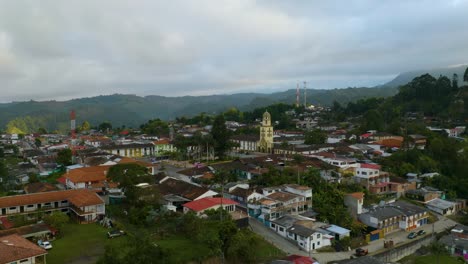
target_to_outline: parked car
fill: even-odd
[[[107,234],[109,239],[110,238],[118,237],[126,234],[125,233],[123,230],[122,230],[114,230],[110,231]]]
[[[407,237],[410,239],[413,239],[417,237],[417,234],[414,232],[410,232],[412,233],[409,233]]]
[[[48,241],[37,240],[39,241],[37,242],[39,246],[47,250],[52,249],[52,246],[50,242]]]
[[[368,254],[368,250],[367,249],[357,248],[355,251],[355,255],[359,257],[360,256],[364,256]]]
[[[417,233],[418,236],[422,236],[422,235],[426,234],[426,231],[422,230],[419,230]]]

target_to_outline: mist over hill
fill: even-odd
[[[296,89],[290,89],[285,91],[268,94],[256,93],[244,93],[225,95],[167,97],[154,95],[144,96],[139,96],[127,94],[117,94],[75,99],[66,101],[36,101],[16,102],[0,104],[0,128],[13,125],[26,133],[34,132],[37,128],[42,127],[49,131],[59,130],[67,131],[69,127],[69,114],[71,110],[75,110],[77,117],[77,124],[87,121],[93,125],[97,125],[105,121],[111,122],[114,127],[137,127],[149,120],[159,118],[163,120],[169,120],[184,116],[193,116],[202,112],[213,114],[219,113],[233,107],[242,111],[251,110],[277,103],[293,104],[296,100]],[[330,106],[335,101],[345,105],[350,102],[354,102],[360,99],[376,97],[388,97],[397,94],[399,87],[409,82],[418,76],[428,73],[436,78],[443,74],[451,79],[454,73],[458,74],[460,87],[463,83],[463,75],[467,66],[460,66],[456,67],[444,68],[408,72],[399,74],[396,78],[383,85],[370,88],[363,87],[357,88],[329,89],[307,89],[307,104]],[[303,92],[301,88],[300,102],[304,103]]]
[[[244,111],[277,103],[293,104],[296,100],[296,89],[291,89],[286,91],[269,94],[251,93],[245,93],[226,95],[168,97],[152,95],[148,96],[141,96],[122,94],[109,95],[76,99],[65,101],[31,101],[0,104],[0,126],[4,127],[13,120],[22,123],[21,119],[26,119],[27,132],[34,128],[43,127],[49,131],[57,130],[67,131],[69,124],[69,112],[74,109],[77,116],[77,124],[87,121],[94,125],[108,120],[115,127],[125,126],[130,127],[136,127],[150,119],[158,118],[168,120],[183,116],[192,116],[202,112],[214,114],[234,107]],[[375,97],[386,97],[396,94],[396,89],[388,87],[384,88],[354,88],[323,90],[307,89],[307,103],[317,105],[331,105],[335,100],[343,104],[364,98]],[[301,103],[303,103],[303,90],[301,90]]]
[[[468,83],[463,83],[463,76],[465,71],[468,66],[468,65],[461,65],[454,67],[448,67],[432,69],[420,70],[413,71],[401,73],[397,77],[390,81],[384,84],[383,86],[388,87],[398,87],[406,84],[413,80],[414,78],[422,75],[427,73],[436,78],[442,75],[452,79],[454,73],[458,75],[459,81],[460,86],[464,85],[468,85]]]

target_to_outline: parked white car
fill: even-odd
[[[50,242],[49,241],[45,241],[39,240],[38,243],[39,246],[47,250],[52,249],[52,246]]]

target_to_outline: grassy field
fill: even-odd
[[[68,263],[72,262],[79,263],[95,263],[98,258],[103,254],[105,246],[110,243],[122,243],[126,240],[125,236],[112,239],[108,239],[107,236],[108,229],[105,228],[97,224],[87,224],[83,225],[75,224],[67,224],[62,230],[63,236],[52,242],[53,248],[47,256],[47,263],[51,264]]]
[[[180,236],[175,236],[177,237],[165,238],[164,240],[160,240],[156,241],[157,245],[164,249],[168,251],[170,256],[170,263],[187,263],[195,261],[207,261],[207,258],[210,254],[210,249],[205,245],[199,243],[195,243],[188,238]],[[258,246],[257,256],[260,260],[264,261],[268,261],[277,258],[285,257],[285,253],[280,250],[269,243],[262,238],[258,237],[256,245]],[[178,252],[183,252],[183,254],[178,254]]]
[[[445,255],[442,255],[438,257],[437,255],[430,255],[426,256],[410,256],[403,259],[399,261],[399,263],[408,264],[461,264],[466,262],[462,261],[461,261],[454,257],[449,256]]]

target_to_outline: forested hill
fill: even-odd
[[[441,76],[445,76],[452,79],[455,73],[459,78],[459,85],[468,85],[468,81],[463,83],[463,76],[466,69],[468,65],[459,65],[461,66],[430,69],[413,71],[405,72],[398,75],[397,77],[382,86],[389,87],[398,87],[407,84],[415,78],[422,75],[426,74],[426,73],[436,78]]]
[[[34,101],[0,104],[0,128],[15,127],[24,133],[32,132],[42,127],[49,131],[58,130],[67,131],[69,126],[69,114],[72,109],[76,110],[78,124],[86,120],[92,125],[96,125],[104,121],[110,121],[114,127],[119,127],[124,125],[128,127],[137,127],[150,119],[159,118],[165,120],[183,116],[192,116],[202,112],[211,113],[217,113],[233,107],[243,111],[278,103],[294,104],[296,96],[296,91],[292,89],[287,91],[269,94],[249,93],[227,95],[193,96],[176,97],[123,95],[119,94],[77,99],[66,101],[48,101],[38,102]],[[322,90],[308,89],[307,94],[307,102],[316,105],[331,105],[335,100],[343,104],[360,99],[374,97],[385,97],[395,95],[397,88],[347,88],[345,89]]]

